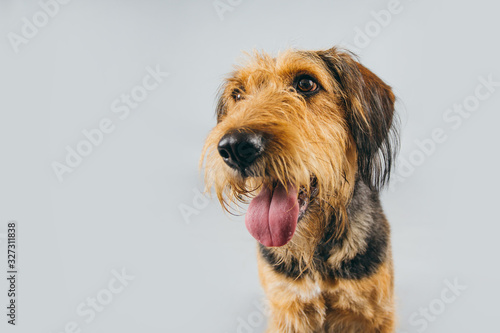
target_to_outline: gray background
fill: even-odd
[[[402,159],[423,157],[415,140],[430,139],[433,130],[440,127],[448,138],[422,159],[383,195],[383,204],[392,225],[400,332],[422,332],[423,325],[410,322],[413,312],[439,304],[448,279],[468,287],[427,324],[426,332],[467,332],[498,331],[499,297],[498,240],[498,133],[500,90],[498,86],[457,129],[443,119],[446,110],[474,95],[480,76],[500,82],[499,6],[495,1],[403,0],[388,24],[377,31],[371,11],[387,10],[390,1],[222,1],[232,8],[219,17],[212,1],[74,1],[60,6],[59,12],[15,53],[7,34],[21,34],[24,16],[30,20],[41,8],[36,1],[0,0],[0,91],[0,245],[4,254],[6,224],[11,219],[19,222],[19,293],[18,326],[6,325],[6,279],[0,281],[0,332],[63,332],[66,324],[75,321],[82,332],[263,332],[264,326],[258,306],[263,296],[257,278],[254,239],[247,233],[241,218],[224,215],[217,202],[193,201],[202,184],[197,165],[204,138],[215,123],[213,112],[217,87],[244,50],[260,49],[275,53],[286,48],[321,49],[347,44],[360,55],[362,62],[392,86],[400,100],[398,110],[402,119]],[[111,119],[116,128],[60,183],[50,165],[55,161],[64,162],[66,150],[85,138],[81,131],[96,128],[103,117]],[[140,84],[148,66],[171,73],[124,121],[111,111],[112,101]],[[75,311],[80,304],[102,292],[113,278],[112,271],[124,269],[136,278],[89,323]],[[369,45],[361,45],[355,35],[367,27],[372,28]],[[0,269],[6,270],[5,254],[0,255]],[[185,219],[180,210],[191,208],[192,215]]]

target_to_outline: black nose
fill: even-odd
[[[235,169],[239,169],[240,171],[244,171],[246,167],[250,166],[262,153],[264,150],[264,139],[262,134],[252,132],[232,131],[223,136],[218,145],[218,150],[221,157],[222,157],[226,164]]]

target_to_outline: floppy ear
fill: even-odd
[[[395,124],[394,108],[395,98],[390,87],[372,72],[355,60],[351,54],[333,48],[327,51],[319,52],[319,56],[326,64],[338,85],[343,102],[346,109],[349,126],[355,141],[358,154],[358,175],[373,189],[379,189],[388,182],[398,146],[397,130]]]

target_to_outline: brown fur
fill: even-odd
[[[277,273],[258,256],[258,260],[260,280],[269,300],[269,306],[273,315],[268,332],[353,332],[365,333],[394,332],[393,277],[392,263],[388,262],[380,266],[376,274],[358,281],[341,279],[334,281],[325,281],[319,277],[297,280],[286,278]]]
[[[388,241],[389,228],[378,202],[377,189],[388,180],[394,152],[391,136],[393,126],[394,96],[388,86],[346,52],[333,48],[326,51],[288,51],[275,58],[265,54],[255,54],[245,67],[239,67],[226,82],[221,93],[217,113],[217,125],[207,138],[203,153],[205,160],[205,176],[207,187],[213,187],[223,207],[229,211],[236,205],[247,202],[263,187],[277,182],[294,184],[298,188],[302,188],[312,200],[291,241],[283,247],[263,249],[258,258],[260,278],[270,304],[271,314],[269,332],[394,332],[393,282],[392,261]],[[217,144],[227,132],[244,130],[266,133],[269,142],[262,157],[251,167],[253,177],[245,177],[225,164],[217,152]],[[304,97],[291,87],[294,79],[299,74],[310,74],[320,83],[321,91],[313,96]],[[355,275],[346,268],[352,260],[366,260],[374,269]],[[369,252],[372,248],[378,251],[372,260]],[[235,101],[234,93],[240,93],[243,98]],[[316,181],[314,188],[310,185],[313,177]]]

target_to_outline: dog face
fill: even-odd
[[[238,68],[226,81],[222,89],[217,108],[217,124],[208,136],[203,152],[205,159],[205,180],[208,187],[213,187],[222,205],[228,210],[235,204],[251,201],[245,219],[248,230],[263,246],[287,248],[293,243],[296,247],[318,240],[332,213],[337,217],[336,234],[342,233],[345,225],[346,210],[357,176],[373,189],[377,189],[387,181],[394,153],[390,137],[394,108],[394,97],[389,86],[345,52],[333,48],[326,51],[289,51],[274,58],[264,54],[255,54],[246,66]]]

